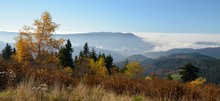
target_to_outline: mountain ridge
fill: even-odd
[[[205,48],[198,49],[186,48],[180,48],[172,49],[167,51],[159,52],[146,52],[144,55],[151,58],[159,58],[161,56],[165,56],[173,54],[182,53],[198,53],[209,56],[217,58],[220,58],[220,47],[209,47]]]

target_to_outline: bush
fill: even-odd
[[[220,90],[217,86],[210,84],[203,85],[194,87],[192,87],[190,83],[183,83],[166,79],[155,79],[151,80],[139,79],[131,79],[128,75],[122,74],[119,74],[107,77],[87,76],[84,83],[92,87],[100,85],[106,90],[108,91],[112,91],[119,95],[129,94],[130,96],[135,95],[142,95],[148,98],[158,100],[158,98],[164,100],[169,100],[173,101],[180,100],[190,100],[211,101],[216,101],[220,94]]]

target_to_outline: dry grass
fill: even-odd
[[[119,95],[114,94],[116,93],[105,91],[101,86],[93,87],[92,88],[85,85],[81,83],[78,86],[74,87],[65,87],[60,85],[56,85],[52,87],[48,87],[48,90],[42,91],[44,90],[34,90],[33,87],[37,85],[34,84],[34,82],[24,82],[20,84],[14,89],[9,88],[1,92],[0,93],[0,97],[1,101],[135,101],[143,100],[146,101],[151,101],[150,99],[144,98],[140,96]]]
[[[124,81],[121,78],[119,83],[112,81],[103,81],[104,83],[98,85],[94,85],[90,86],[85,83],[80,83],[75,87],[60,85],[56,83],[50,86],[43,86],[33,80],[28,80],[30,81],[20,83],[16,88],[9,88],[4,90],[0,92],[0,101],[219,101],[218,96],[219,92],[215,91],[218,91],[214,85],[206,85],[201,88],[201,87],[190,89],[185,88],[187,84],[176,83],[172,81],[154,80],[156,81],[147,81],[148,83],[141,80],[140,81],[136,80],[134,81],[130,80]],[[169,85],[171,87],[165,87]]]

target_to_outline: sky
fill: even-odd
[[[35,19],[40,18],[41,14],[45,11],[50,12],[53,18],[53,21],[61,25],[56,33],[64,33],[87,32],[98,32],[102,31],[111,32],[130,32],[161,33],[197,33],[216,34],[220,34],[220,0],[1,0],[0,3],[0,31],[17,31],[25,25],[31,25]]]

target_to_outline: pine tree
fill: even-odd
[[[62,47],[59,52],[59,58],[61,62],[61,64],[65,67],[69,66],[69,67],[73,68],[74,66],[73,57],[72,59],[72,54],[73,50],[72,45],[69,39],[68,39],[66,44],[65,47]]]
[[[187,63],[189,64],[184,65],[186,66],[180,67],[179,76],[180,74],[183,81],[184,82],[192,81],[196,79],[197,77],[198,79],[198,76],[199,68],[194,66],[194,65],[191,64],[193,63]]]
[[[90,52],[89,51],[88,43],[86,42],[84,46],[83,55],[84,56],[87,58],[88,58]]]
[[[98,59],[97,55],[94,49],[95,48],[92,48],[92,52],[90,54],[90,58],[94,60],[96,62]]]
[[[9,46],[11,45],[7,43],[5,47],[2,51],[2,58],[6,60],[11,59],[12,54],[13,56],[13,51],[11,46]]]
[[[13,48],[13,52],[12,50],[13,54],[16,54],[16,48]]]
[[[78,58],[78,56],[75,56],[74,63],[76,65]]]
[[[113,59],[111,55],[107,55],[109,56],[105,57],[105,61],[107,70],[108,70],[108,74],[111,75],[111,70],[113,66]]]

